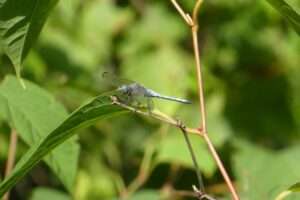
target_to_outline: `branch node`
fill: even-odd
[[[216,200],[216,199],[208,195],[201,191],[201,189],[199,189],[194,185],[192,185],[192,187],[197,196],[198,196],[199,200]]]
[[[188,13],[185,14],[186,20],[189,26],[193,27],[194,25],[193,19],[191,17]]]

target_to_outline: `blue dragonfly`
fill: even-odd
[[[135,106],[135,107],[139,108],[144,107],[148,108],[149,112],[150,115],[153,110],[154,106],[154,104],[152,98],[159,98],[174,101],[176,101],[181,103],[190,104],[188,100],[162,95],[152,90],[148,89],[140,84],[131,80],[123,78],[121,78],[111,73],[107,72],[103,72],[102,76],[105,81],[111,85],[117,87],[117,97],[123,102],[129,105]]]

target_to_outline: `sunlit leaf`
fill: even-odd
[[[21,64],[24,59],[38,36],[50,12],[56,4],[58,0],[45,0],[41,1],[35,0],[0,0],[0,44],[9,58],[13,64],[18,78],[20,78]]]
[[[84,158],[85,162],[88,162],[89,167],[84,168],[80,168],[77,173],[76,182],[73,195],[74,195],[74,199],[110,199],[110,197],[114,197],[117,193],[116,182],[116,174],[112,173],[109,168],[105,168],[101,165],[99,165],[99,160],[94,160],[92,155],[88,155],[89,158]]]
[[[25,174],[45,156],[49,153],[60,144],[65,141],[76,133],[81,129],[89,126],[97,122],[98,120],[103,119],[128,112],[129,111],[119,106],[112,105],[110,97],[113,92],[100,95],[91,102],[76,111],[60,125],[49,134],[40,141],[33,145],[28,151],[21,159],[13,170],[12,174],[3,181],[0,186],[0,196],[3,196],[3,194],[15,185]]]
[[[139,199],[147,200],[151,200],[155,199],[160,200],[166,199],[167,198],[163,198],[161,194],[157,191],[153,190],[154,191],[149,190],[145,190],[143,191],[137,192],[137,193],[128,198],[128,200],[141,200]]]
[[[140,199],[147,200],[167,200],[167,198],[164,198],[160,193],[159,191],[151,190],[144,190],[140,191],[125,199],[130,200],[142,200]],[[118,200],[121,198],[114,198],[116,199],[112,199],[114,200]]]
[[[54,98],[51,94],[34,84],[26,81],[27,89],[25,90],[21,87],[16,78],[12,76],[7,76],[4,82],[0,86],[0,112],[2,117],[7,120],[9,124],[13,127],[28,146],[31,146],[38,142],[62,122],[67,117],[67,113],[64,107],[56,102]],[[70,190],[73,188],[74,180],[77,167],[79,148],[75,143],[74,139],[67,142],[54,151],[45,158],[46,162],[50,167],[58,176],[67,189]]]
[[[60,191],[55,190],[43,187],[39,187],[35,189],[34,190],[31,196],[30,200],[42,200],[40,199],[47,200],[70,200],[74,199],[67,194]]]
[[[245,186],[243,192],[245,196],[251,199],[273,199],[291,183],[295,183],[296,181],[300,180],[300,175],[299,170],[300,160],[298,155],[300,154],[300,147],[291,147],[286,149],[279,152],[273,152],[245,141],[238,140],[237,146],[239,151],[234,157],[235,163],[235,172],[237,172],[239,178],[242,186]]]
[[[182,165],[191,169],[194,169],[194,165],[187,145],[185,141],[184,137],[180,131],[176,132],[178,133],[173,133],[173,135],[169,135],[162,140],[159,144],[158,153],[158,161],[165,163],[176,163]],[[216,165],[205,144],[201,139],[201,138],[193,136],[190,139],[200,167],[200,170],[208,177],[212,176],[216,168]]]

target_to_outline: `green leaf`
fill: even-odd
[[[164,198],[160,192],[159,191],[151,190],[143,190],[139,192],[138,192],[127,198],[125,199],[130,200],[142,200],[140,199],[147,200],[165,200],[168,198]],[[119,200],[119,198],[115,199],[113,200]]]
[[[73,198],[69,196],[69,195],[59,191],[43,187],[39,187],[35,189],[32,194],[30,200],[42,200],[40,199],[47,200],[54,200],[52,199],[59,200],[72,200]]]
[[[4,81],[0,86],[0,109],[1,117],[7,120],[10,125],[15,129],[20,137],[28,146],[32,146],[39,141],[60,124],[64,120],[67,118],[67,112],[64,107],[57,103],[56,102],[53,96],[46,91],[32,83],[26,81],[27,88],[25,91],[20,85],[15,77],[11,76],[7,76]],[[72,141],[67,142],[45,157],[45,161],[49,166],[58,176],[67,189],[70,191],[73,187],[78,162],[79,148],[75,141],[76,137]]]
[[[119,184],[120,177],[116,174],[111,172],[111,168],[105,167],[98,162],[100,161],[89,155],[84,157],[85,163],[88,167],[80,167],[77,173],[76,179],[76,183],[73,194],[76,199],[108,199],[114,197],[118,193],[117,189],[116,184]],[[94,145],[95,148],[98,148],[99,146]]]
[[[293,192],[300,192],[300,182],[298,182],[294,184],[290,187],[287,189]]]
[[[194,165],[186,143],[183,135],[178,133],[176,134],[169,135],[160,142],[158,152],[158,161],[160,162],[175,163],[183,165],[192,169],[194,169]],[[199,164],[201,170],[207,177],[211,177],[216,169],[216,165],[206,146],[206,144],[197,137],[189,136],[191,142]]]
[[[139,199],[147,200],[151,200],[155,199],[160,200],[166,199],[167,198],[163,198],[161,194],[160,195],[159,191],[151,190],[146,190],[138,192],[137,193],[128,198],[128,200],[141,200]]]
[[[280,0],[266,0],[285,18],[285,19],[291,23],[293,27],[300,36],[300,17],[299,13],[289,5],[286,1]]]
[[[241,184],[248,187],[244,187],[245,191],[243,191],[245,196],[250,199],[273,199],[291,183],[294,183],[300,179],[299,167],[300,163],[299,155],[300,153],[300,148],[296,146],[294,147],[290,147],[286,149],[281,151],[273,152],[258,146],[254,145],[242,140],[236,140],[238,149],[240,150],[238,154],[235,155],[234,160],[236,164],[233,166],[237,169],[233,170],[238,173],[239,180]]]
[[[300,192],[300,182],[298,182],[294,184],[286,190],[282,192],[277,196],[275,200],[281,200],[285,199],[285,197],[291,194],[298,192]]]
[[[40,141],[31,147],[25,155],[21,159],[13,170],[12,174],[3,181],[0,186],[0,198],[7,191],[13,187],[24,175],[46,155],[54,149],[60,144],[65,141],[79,131],[79,130],[89,126],[97,122],[98,120],[103,119],[117,115],[128,113],[129,111],[119,106],[111,104],[110,96],[114,94],[115,91],[103,94],[94,99],[93,101],[86,105],[76,111],[60,125],[49,134]]]
[[[21,64],[24,59],[38,36],[51,10],[53,9],[57,2],[57,0],[45,0],[41,1],[37,0],[0,0],[0,45],[4,50],[7,55],[10,59],[13,64],[18,78],[20,79]]]

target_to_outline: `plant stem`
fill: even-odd
[[[195,168],[198,180],[199,186],[200,189],[203,194],[205,193],[204,187],[203,180],[201,173],[200,168],[197,162],[193,148],[191,143],[186,132],[185,127],[182,122],[178,119],[178,123],[180,124],[180,128],[183,134],[185,139],[188,146],[189,151],[192,158],[193,163]]]
[[[112,104],[115,104],[127,109],[128,109],[136,113],[138,113],[152,118],[169,124],[180,128],[178,122],[165,114],[161,112],[154,110],[152,114],[149,115],[149,112],[144,112],[142,111],[125,104],[122,103],[118,101],[116,97],[112,96],[111,98],[112,100]],[[198,135],[202,136],[202,132],[199,130],[191,128],[186,127],[186,132],[190,134]]]
[[[10,136],[10,143],[9,147],[8,158],[6,166],[5,175],[3,176],[7,177],[11,172],[13,168],[15,160],[16,150],[17,146],[18,136],[16,132],[17,131],[12,130]],[[3,196],[3,200],[8,200],[9,198],[9,191]]]
[[[185,13],[175,0],[171,0],[173,4],[187,23],[191,27],[192,35],[196,65],[198,80],[198,89],[200,104],[200,110],[202,122],[202,124],[199,129],[200,129],[207,144],[223,176],[225,181],[229,188],[234,200],[239,200],[238,194],[237,193],[219,157],[208,135],[206,122],[205,101],[203,87],[202,74],[201,69],[200,58],[198,42],[198,27],[199,29],[198,20],[198,14],[200,7],[203,2],[203,0],[198,0],[194,8],[193,13],[193,20],[192,18],[193,23],[188,22],[186,18],[187,14],[183,15],[182,13]]]

